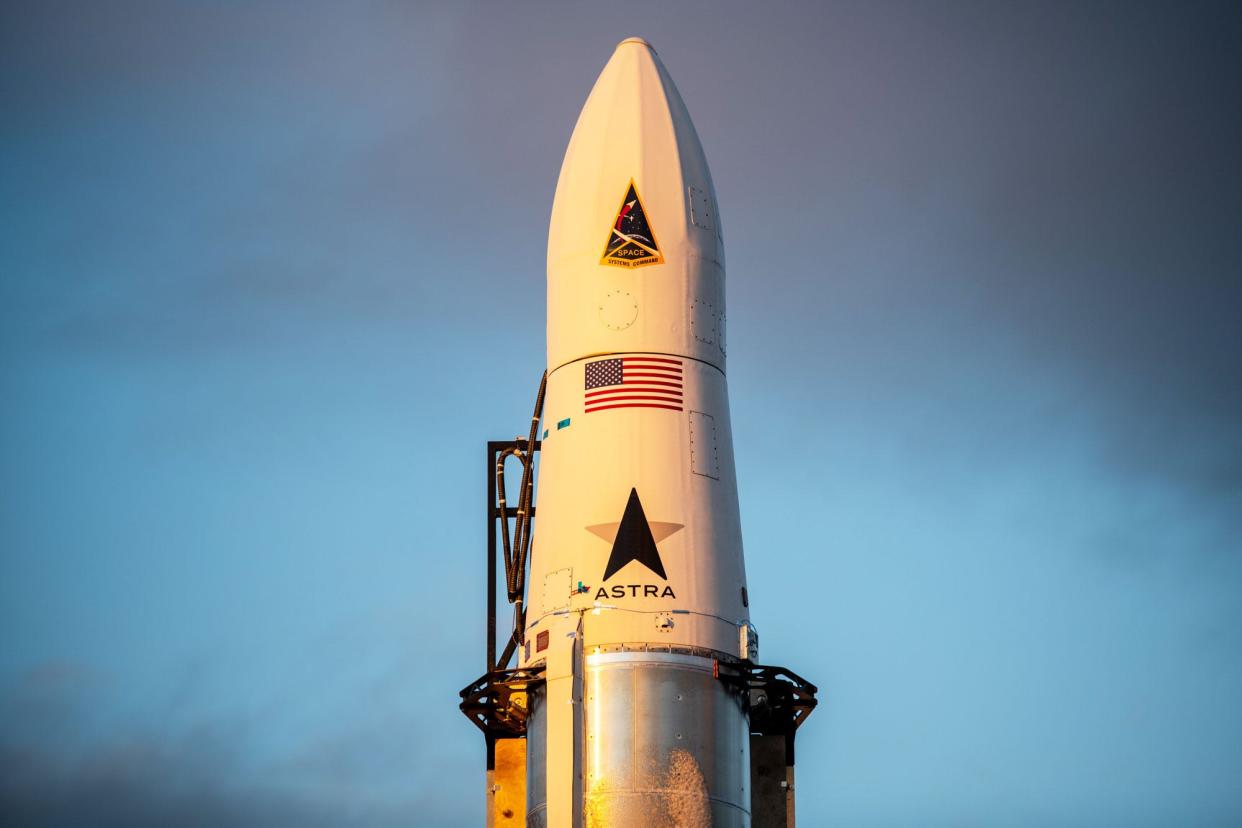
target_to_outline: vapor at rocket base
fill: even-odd
[[[525,824],[531,826],[730,826],[793,825],[793,732],[815,705],[815,688],[787,671],[758,665],[755,628],[750,623],[726,383],[724,253],[714,185],[687,107],[652,47],[633,37],[620,43],[591,92],[573,132],[557,185],[549,232],[546,397],[541,387],[543,435],[538,479],[538,519],[528,578],[510,576],[510,599],[516,602],[516,669],[507,670],[508,654],[464,694],[462,706],[492,740],[525,735]],[[519,536],[531,536],[529,478],[518,508]],[[489,804],[489,824],[524,824],[511,810],[499,817]],[[506,564],[523,572],[525,549],[512,563],[505,522]],[[533,445],[515,448],[530,472]],[[501,454],[501,521],[508,521]],[[520,723],[502,734],[495,722],[507,717]]]

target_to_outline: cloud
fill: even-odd
[[[6,745],[0,749],[0,810],[7,822],[29,826],[184,826],[339,825],[349,821],[320,803],[273,791],[241,786],[235,779],[237,768],[229,764],[232,758],[202,743],[177,750],[156,743],[130,742],[101,749],[72,762],[29,746]]]
[[[100,674],[82,665],[49,662],[31,671],[4,694],[0,707],[0,821],[27,826],[217,826],[468,825],[475,810],[443,797],[442,772],[482,780],[481,769],[455,759],[452,749],[433,756],[432,745],[445,742],[427,736],[428,724],[408,700],[411,676],[397,667],[358,694],[359,706],[311,723],[284,748],[274,751],[257,743],[263,728],[279,730],[282,722],[213,712],[211,719],[190,724],[155,723],[151,716],[123,722]],[[452,722],[463,741],[474,735],[465,720]],[[99,709],[114,711],[101,719]]]

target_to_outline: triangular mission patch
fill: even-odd
[[[662,263],[663,258],[632,179],[611,227],[600,264],[631,268]]]

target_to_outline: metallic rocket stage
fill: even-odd
[[[485,732],[488,752],[488,824],[557,828],[632,826],[793,826],[794,732],[814,708],[816,688],[786,669],[758,665],[758,638],[749,613],[726,382],[724,252],[715,192],[702,147],[681,97],[652,47],[633,37],[620,43],[597,81],[578,119],[560,173],[550,223],[548,253],[547,367],[527,439],[488,445],[488,672],[462,692],[462,710]],[[512,633],[497,659],[495,627],[497,535],[508,597],[515,610]],[[504,469],[513,457],[523,466],[516,508],[506,501]]]

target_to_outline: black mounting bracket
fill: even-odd
[[[747,696],[751,733],[759,735],[777,735],[785,737],[786,763],[791,766],[794,762],[794,740],[796,732],[818,705],[816,686],[784,667],[754,664],[750,662],[732,663],[720,663],[717,668],[719,679]]]
[[[543,667],[531,670],[519,669],[489,671],[459,692],[462,699],[459,708],[483,733],[490,740],[501,738],[520,738],[526,735],[526,722],[529,711],[529,693],[544,683]]]

